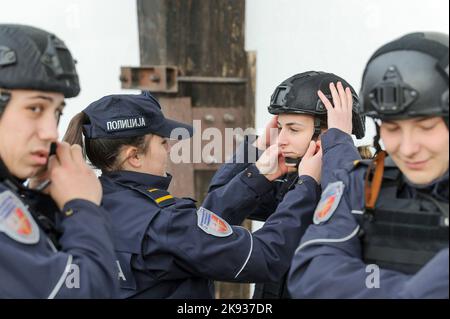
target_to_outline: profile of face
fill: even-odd
[[[146,136],[146,144],[148,146],[144,153],[143,151],[131,146],[126,148],[122,152],[122,156],[127,159],[123,165],[123,169],[137,172],[159,176],[166,176],[170,147],[167,139],[159,136],[150,134]]]
[[[0,156],[6,166],[11,174],[21,179],[29,178],[34,176],[46,166],[48,159],[51,143],[57,141],[58,135],[57,125],[64,106],[64,98],[63,94],[28,90],[11,90],[11,98],[0,118]]]
[[[278,117],[278,138],[277,142],[283,157],[298,158],[303,156],[306,152],[314,132],[314,118],[312,115],[300,114],[280,114]]]
[[[434,181],[440,177],[448,170],[449,164],[449,131],[442,117],[422,117],[402,120],[388,121],[383,121],[380,127],[380,134],[386,150],[396,164],[405,176],[413,183],[419,185],[424,185]]]

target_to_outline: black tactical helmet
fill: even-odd
[[[384,45],[374,53],[367,64],[362,81],[361,96],[363,100],[362,106],[363,114],[376,118],[393,120],[421,116],[442,116],[448,125],[449,99],[449,38],[447,34],[426,32],[408,34],[398,39]]]
[[[343,79],[332,73],[309,71],[292,76],[280,84],[275,90],[271,98],[270,106],[268,108],[269,113],[274,114],[290,113],[299,114],[309,114],[315,116],[315,137],[320,133],[321,121],[326,121],[327,110],[316,93],[320,89],[332,103],[332,98],[329,86],[331,82],[342,82],[344,87],[349,87],[353,96],[353,129],[352,133],[359,139],[365,136],[365,128],[364,117],[360,116],[359,99],[354,89]]]
[[[43,30],[28,26],[20,25],[16,25],[0,24],[0,89],[10,90],[13,89],[27,89],[61,93],[67,98],[74,97],[78,95],[80,91],[79,81],[75,66],[75,62],[70,52],[62,40],[54,35]],[[9,94],[0,91],[0,104],[4,106],[9,99]]]

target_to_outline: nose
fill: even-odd
[[[52,142],[57,140],[58,138],[58,123],[57,119],[53,116],[44,116],[46,117],[42,117],[40,122],[39,123],[38,131],[38,135],[40,139],[46,141],[50,141]]]
[[[288,145],[288,141],[286,133],[286,130],[283,128],[282,128],[279,133],[277,141],[278,142],[278,146],[286,146]]]
[[[168,154],[170,152],[172,147],[171,142],[170,144],[169,142],[165,144],[165,149]]]
[[[420,151],[420,145],[417,139],[409,132],[405,132],[407,133],[404,133],[400,142],[400,153],[405,157],[412,157]]]

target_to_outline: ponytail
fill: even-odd
[[[361,146],[357,147],[359,153],[362,159],[373,159],[374,156],[371,149],[371,146],[367,145],[363,145],[365,146]]]
[[[73,117],[69,124],[68,128],[62,140],[72,145],[75,144],[80,145],[84,150],[83,136],[82,132],[83,128],[83,124],[85,124],[88,120],[87,116],[82,112],[79,113]]]
[[[122,169],[122,163],[118,163],[121,150],[125,146],[133,146],[138,148],[142,152],[147,152],[149,145],[149,140],[145,140],[147,135],[117,139],[99,138],[97,139],[83,138],[83,125],[90,123],[88,116],[82,112],[74,116],[74,117],[70,122],[67,130],[63,138],[64,141],[72,145],[77,144],[82,147],[84,157],[88,159],[93,166],[99,169],[104,173]]]

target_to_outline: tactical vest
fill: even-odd
[[[374,161],[375,166],[370,167],[366,175],[366,206],[363,214],[360,219],[361,229],[361,237],[363,249],[363,258],[366,264],[376,264],[382,268],[394,270],[413,275],[427,263],[442,249],[448,247],[449,241],[448,219],[449,215],[449,204],[438,200],[429,194],[422,193],[418,189],[416,198],[402,198],[398,196],[399,188],[404,182],[401,171],[394,165],[384,167],[384,158],[378,164]],[[379,175],[377,183],[375,175]]]

